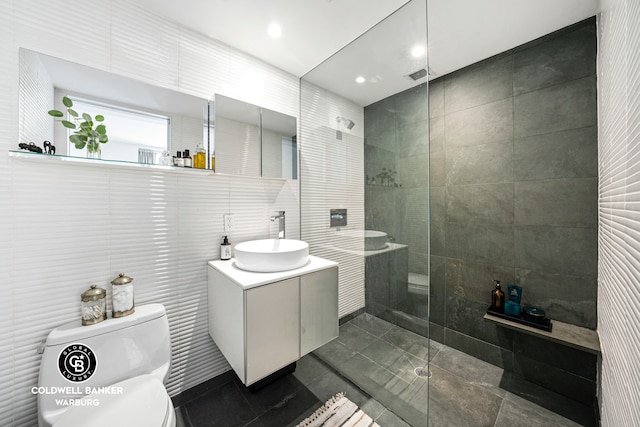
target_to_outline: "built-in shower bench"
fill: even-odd
[[[500,326],[504,327],[564,345],[596,355],[600,354],[600,343],[597,331],[582,327],[562,322],[556,320],[552,320],[553,327],[551,332],[546,331],[505,319],[487,314],[485,314],[484,319],[495,323]]]

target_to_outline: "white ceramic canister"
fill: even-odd
[[[111,282],[112,286],[112,315],[114,318],[127,316],[135,312],[134,299],[133,279],[127,276],[123,273],[120,273],[118,277]]]

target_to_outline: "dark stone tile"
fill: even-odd
[[[398,171],[396,183],[401,184],[404,188],[411,187],[422,187],[426,189],[430,174],[430,161],[428,152],[423,154],[417,154],[408,157],[404,156],[397,159],[397,166],[396,170]]]
[[[429,426],[471,426],[478,427],[483,426],[492,427],[496,420],[502,399],[494,394],[473,385],[446,371],[435,366],[431,366],[432,376],[429,381]]]
[[[505,54],[470,66],[453,74],[445,80],[445,113],[447,114],[511,97],[513,93],[512,72],[513,55]]]
[[[485,302],[479,302],[468,299],[464,297],[448,295],[447,299],[446,316],[446,326],[448,330],[455,331],[480,341],[487,345],[499,346],[501,343],[503,329],[492,322],[487,322],[482,319],[485,314],[489,304]],[[477,355],[474,352],[469,354]],[[450,345],[448,341],[444,343]],[[463,351],[467,352],[469,350],[465,349]]]
[[[504,372],[504,369],[476,358],[465,353],[447,346],[443,346],[436,356],[431,361],[430,366],[436,366],[459,377],[465,381],[483,389],[500,397],[504,397],[507,393],[500,386]]]
[[[481,184],[492,183],[505,183],[513,181],[513,145],[510,139],[501,141],[446,150],[445,166],[446,170],[445,181],[446,185]]]
[[[597,142],[597,127],[592,126],[581,128],[515,139],[514,144],[514,177],[515,181],[597,177],[597,161],[598,157]]]
[[[497,328],[495,332],[495,337],[498,344],[493,344],[450,329],[445,329],[445,335],[444,344],[448,346],[466,353],[504,369],[506,371],[513,371],[513,353],[511,349],[513,346],[513,336],[514,332],[505,328]]]
[[[445,146],[446,151],[455,148],[474,146],[512,140],[514,135],[513,108],[513,100],[509,98],[445,115],[445,133],[446,137]]]
[[[522,269],[516,269],[516,282],[523,287],[523,306],[528,305],[544,309],[547,317],[567,323],[592,329],[597,329],[597,279],[596,275],[586,276],[572,276],[540,272]]]
[[[257,391],[253,392],[246,388],[242,389],[244,397],[249,404],[252,410],[257,414],[264,425],[269,426],[282,426],[286,425],[307,411],[311,408],[319,406],[321,402],[314,394],[292,375],[286,375],[265,386]]]
[[[415,377],[414,369],[420,367],[425,367],[427,364],[426,360],[421,359],[384,340],[380,340],[372,344],[361,352],[362,355],[374,361],[381,366],[406,381],[411,382]]]
[[[581,425],[560,415],[546,409],[540,406],[522,399],[516,403],[506,399],[504,399],[501,406],[500,411],[496,420],[494,427],[528,427],[537,426],[542,427],[546,426],[567,427],[577,427]]]
[[[544,362],[538,359],[533,359],[522,353],[516,353],[514,356],[514,373],[529,381],[586,405],[592,405],[596,398],[596,385],[594,381],[571,373],[558,367]]]
[[[516,226],[514,232],[516,265],[520,268],[540,272],[562,274],[573,276],[596,276],[597,264],[597,229],[588,228],[547,227],[543,226]]]
[[[357,319],[357,318],[339,327],[339,337],[335,341],[342,344],[347,348],[352,351],[358,352],[372,343],[377,340],[377,337],[369,333],[363,329],[353,324],[353,321]]]
[[[436,187],[440,187],[445,185],[446,174],[445,157],[445,151],[439,151],[430,154],[429,165],[429,180],[430,186],[432,190]]]
[[[443,325],[438,324],[431,322],[430,325],[430,339],[432,343],[435,342],[441,344],[445,343],[445,329]]]
[[[396,216],[395,210],[388,208],[396,205],[396,198],[395,189],[385,187],[368,185],[365,190],[365,223],[367,229],[384,231],[391,235],[395,235],[397,217]]]
[[[447,186],[446,193],[446,213],[448,222],[466,222],[474,220],[499,224],[514,224],[514,183],[510,183],[462,185],[455,185]]]
[[[411,123],[422,122],[428,121],[429,114],[428,84],[422,84],[402,92],[391,97],[391,98],[395,98],[397,111],[397,126],[401,127]]]
[[[491,304],[491,292],[495,287],[494,280],[500,280],[505,291],[508,283],[512,283],[515,274],[513,268],[500,266],[492,264],[483,264],[470,262],[459,259],[446,259],[446,285],[447,297],[452,297],[465,298],[479,303],[486,308]]]
[[[316,356],[309,354],[303,357],[296,362],[296,369],[293,374],[300,382],[306,386],[308,386],[314,382],[318,378],[330,370],[330,368],[319,360]]]
[[[360,385],[375,398],[378,390],[382,389],[387,392],[396,395],[408,387],[409,383],[396,375],[378,363],[357,353],[356,355],[344,363],[340,367],[340,372],[355,383]]]
[[[423,386],[429,383],[425,380],[421,387],[417,387],[421,385],[415,381],[408,383],[371,360],[360,355],[357,355],[340,368],[340,372],[368,393],[375,399],[385,405],[387,409],[395,413],[412,426],[424,426],[426,419],[426,399],[428,395],[428,387]]]
[[[190,425],[199,427],[214,426],[231,427],[242,426],[254,420],[258,415],[246,399],[244,398],[243,393],[238,387],[234,381],[225,384],[185,404],[183,408]]]
[[[444,116],[444,92],[445,78],[439,78],[433,80],[429,82],[428,90],[429,90],[428,96],[429,98],[429,111],[430,121],[434,118]]]
[[[578,128],[595,126],[597,122],[597,112],[596,83],[595,76],[591,76],[523,94],[513,98],[514,114],[514,133],[516,137],[523,137],[544,134]]]
[[[378,425],[386,427],[417,427],[415,426],[411,426],[404,421],[399,417],[392,412],[387,410],[386,410],[375,420]]]
[[[196,398],[218,388],[223,385],[234,380],[236,376],[232,369],[226,372],[190,388],[171,398],[174,406],[179,407]]]
[[[384,252],[373,255],[365,256],[365,299],[367,307],[377,304],[387,307],[391,307],[390,296],[391,269],[389,263],[389,256],[388,252]]]
[[[429,337],[429,323],[426,316],[420,317],[414,316],[405,312],[397,311],[397,310],[392,313],[393,323],[398,326],[407,330],[415,333],[422,336]]]
[[[473,221],[475,222],[455,223],[446,222],[446,243],[447,257],[467,260],[468,262],[492,264],[506,267],[515,266],[513,225],[505,224],[488,224],[483,222]]]
[[[398,348],[422,360],[429,360],[430,354],[430,343],[428,338],[422,336],[396,326],[386,333],[382,338],[385,342],[389,343]]]
[[[444,326],[445,320],[446,294],[446,258],[439,256],[432,255],[430,260],[431,264],[430,278],[430,313],[429,320],[437,324]]]
[[[530,382],[514,374],[508,373],[504,374],[501,387],[509,392],[503,400],[515,403],[521,406],[536,407],[540,407],[559,415],[580,425],[594,427],[598,424],[595,420],[595,412],[591,405],[585,405],[572,399]]]
[[[429,132],[429,122],[427,119],[399,126],[397,130],[398,158],[410,157],[418,155],[426,156],[430,153],[429,145],[430,141]]]
[[[260,418],[256,418],[258,419],[255,419],[245,426],[242,427],[278,427],[281,425],[277,424],[272,425],[268,424],[265,424]]]
[[[364,134],[367,136],[379,134],[387,130],[391,129],[395,130],[396,126],[396,101],[393,97],[389,97],[368,106],[364,110],[364,115],[365,119],[364,126]]]
[[[560,369],[595,382],[597,375],[597,356],[592,354],[557,343],[526,334],[516,334],[514,338],[514,353],[516,358],[516,362],[523,357]]]
[[[444,152],[445,136],[445,126],[444,115],[439,117],[434,117],[430,119],[428,124],[429,140],[429,152],[432,159],[435,154],[439,154]]]
[[[445,244],[446,212],[446,207],[445,202],[446,198],[445,193],[445,187],[430,188],[430,190],[431,202],[430,210],[431,245],[431,255],[445,255]]]
[[[370,334],[378,338],[382,336],[386,333],[393,328],[393,324],[378,318],[365,313],[352,320],[350,323],[364,330]],[[346,334],[345,337],[346,340]]]
[[[381,173],[383,169],[396,170],[395,152],[391,151],[387,148],[382,148],[366,143],[364,152],[365,164],[364,170],[365,176],[371,179]],[[383,134],[380,138],[384,138]]]
[[[544,41],[516,51],[513,56],[514,71],[513,76],[514,93],[519,94],[588,76],[596,74],[596,56],[597,46],[595,21],[592,20],[585,22],[569,31],[549,38]]]
[[[338,341],[338,339],[335,339],[325,344],[312,353],[333,366],[337,366],[357,353],[356,351],[348,347],[343,343]],[[372,342],[376,338],[372,337]],[[344,325],[339,327],[342,329]]]
[[[596,202],[598,197],[598,178],[584,178],[582,179],[560,179],[537,181],[515,182],[515,201],[514,205],[515,223],[519,225],[541,225],[553,227],[578,227],[593,228],[597,227],[598,207]]]

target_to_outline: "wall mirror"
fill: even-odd
[[[43,149],[44,141],[52,141],[56,155],[86,157],[86,149],[78,149],[69,140],[70,131],[59,123],[63,118],[72,121],[72,117],[53,118],[48,114],[49,110],[56,109],[67,114],[67,110],[62,101],[63,95],[73,99],[73,108],[80,116],[85,112],[93,117],[103,115],[109,141],[101,145],[101,159],[128,162],[161,164],[163,151],[173,156],[188,149],[192,157],[198,148],[207,149],[209,122],[209,104],[207,100],[126,77],[21,48],[20,53],[19,96],[19,131],[20,143],[32,142]]]
[[[297,122],[295,117],[216,94],[213,103],[215,132],[212,145],[208,148],[215,152],[215,171],[219,172],[247,176],[257,176],[296,179],[298,174],[297,133]]]

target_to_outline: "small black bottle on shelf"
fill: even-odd
[[[495,280],[495,289],[491,291],[491,303],[490,310],[501,313],[504,313],[505,295],[501,289],[500,280]]]

